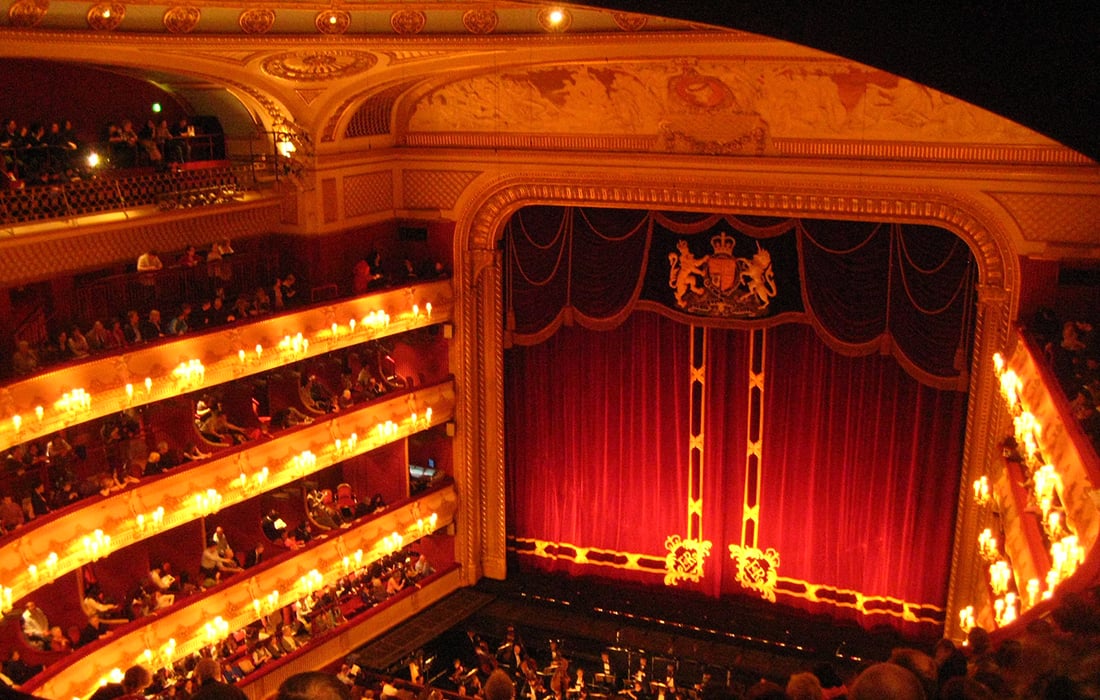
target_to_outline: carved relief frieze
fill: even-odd
[[[267,58],[261,64],[261,68],[265,74],[286,80],[300,82],[310,82],[334,80],[356,75],[370,69],[378,60],[372,53],[354,50],[317,50],[297,52],[293,51],[285,52]]]
[[[400,35],[412,35],[420,33],[425,27],[427,18],[424,12],[406,9],[394,12],[391,16],[390,23],[394,32]]]
[[[274,10],[264,7],[246,9],[242,12],[238,19],[238,23],[242,31],[247,34],[266,34],[274,24],[276,17]]]
[[[1054,142],[1003,118],[897,76],[839,59],[809,60],[752,58],[737,60],[706,59],[555,64],[509,69],[458,78],[426,92],[411,106],[407,132],[412,136],[425,133],[463,134],[490,133],[501,139],[512,134],[569,135],[576,137],[647,137],[649,150],[723,154],[775,152],[775,141],[782,140],[784,154],[862,157],[876,157],[877,150],[906,146],[908,158],[995,159],[1008,150],[1059,148]],[[863,150],[850,152],[849,144],[856,144]]]
[[[1029,241],[1044,242],[1050,245],[1064,244],[1077,246],[1084,245],[1100,246],[1100,195],[1029,192],[989,192],[991,196],[1003,206],[1018,223],[1024,239]]]
[[[477,8],[475,9],[467,10],[463,15],[462,19],[464,27],[472,34],[482,35],[492,33],[496,28],[499,22],[499,17],[495,11],[489,8]]]
[[[93,29],[99,31],[112,31],[118,27],[124,19],[126,12],[125,5],[115,2],[101,2],[91,7],[86,16],[87,23]]]
[[[183,34],[190,33],[198,24],[201,18],[201,12],[199,8],[192,6],[174,6],[166,11],[163,18],[163,23],[165,27],[170,33],[177,34]]]
[[[49,7],[49,0],[17,0],[10,5],[8,12],[8,20],[13,27],[29,28],[37,26],[45,16]]]

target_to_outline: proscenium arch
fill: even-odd
[[[1003,225],[993,213],[959,195],[926,188],[859,189],[790,187],[772,189],[728,183],[646,180],[627,174],[563,179],[525,172],[491,181],[470,197],[458,217],[454,245],[460,302],[456,310],[457,374],[466,391],[460,395],[456,413],[461,427],[456,436],[456,473],[469,526],[458,547],[475,580],[480,575],[501,579],[506,577],[503,364],[503,261],[498,245],[508,218],[522,207],[536,205],[697,211],[717,214],[801,217],[932,225],[954,232],[970,247],[978,266],[978,299],[969,380],[962,472],[957,503],[948,598],[947,635],[961,637],[954,612],[980,581],[981,567],[971,555],[980,521],[969,497],[969,484],[983,472],[997,450],[997,439],[1000,419],[991,356],[1006,346],[1018,302],[1020,270]]]

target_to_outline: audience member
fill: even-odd
[[[197,691],[190,696],[190,700],[247,700],[247,696],[239,689],[234,686],[224,682],[221,665],[215,659],[205,658],[199,660],[194,669],[193,676],[197,685]]]
[[[27,601],[22,616],[22,627],[25,638],[33,646],[40,649],[46,649],[50,634],[50,624],[44,611],[33,601]]]
[[[157,254],[153,249],[141,254],[137,260],[136,269],[140,272],[146,272],[157,271],[163,269],[163,263]]]

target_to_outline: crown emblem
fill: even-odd
[[[722,257],[732,257],[733,251],[736,244],[736,240],[724,232],[722,232],[717,235],[712,237],[710,242],[715,255]]]

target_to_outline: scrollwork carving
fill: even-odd
[[[640,30],[646,26],[648,20],[648,16],[631,13],[617,12],[612,15],[617,26],[624,31],[631,32],[635,32]]]

